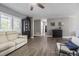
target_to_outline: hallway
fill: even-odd
[[[61,39],[57,40],[52,38],[42,37],[35,37],[35,38],[30,40],[30,42],[25,45],[24,46],[9,54],[7,55],[10,56],[57,56],[56,49],[57,51],[56,46],[56,41],[61,41]]]

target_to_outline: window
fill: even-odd
[[[21,19],[17,17],[15,17],[11,15],[5,14],[7,13],[0,12],[0,31],[15,31],[20,33],[21,31]]]
[[[13,17],[13,31],[21,32],[21,19],[17,17]]]
[[[1,21],[0,19],[1,23],[1,30],[4,31],[11,31],[12,29],[12,25],[11,20],[12,22],[12,17],[3,13],[1,15]]]

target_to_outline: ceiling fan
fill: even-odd
[[[42,9],[46,8],[40,3],[36,3],[35,5],[36,5]],[[34,9],[34,5],[31,5],[30,10],[32,11]]]

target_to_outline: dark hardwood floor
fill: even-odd
[[[57,51],[56,44],[58,42],[62,42],[62,40],[60,39],[48,38],[44,36],[45,37],[35,37],[34,39],[30,39],[28,43],[22,47],[9,54],[8,56],[56,56],[59,55],[55,52]]]

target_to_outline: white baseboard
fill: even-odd
[[[34,38],[34,36],[30,37],[33,38]]]
[[[64,36],[61,38],[69,38],[73,36],[71,36]],[[34,34],[34,36],[43,36],[40,34]],[[45,35],[48,37],[52,37],[52,35]]]
[[[47,35],[47,37],[52,37],[52,35]]]
[[[64,36],[61,38],[71,38],[73,36]],[[47,37],[52,37],[52,35],[47,35]]]
[[[41,36],[41,34],[34,34],[34,36]]]
[[[72,38],[72,36],[63,36],[63,38]]]

